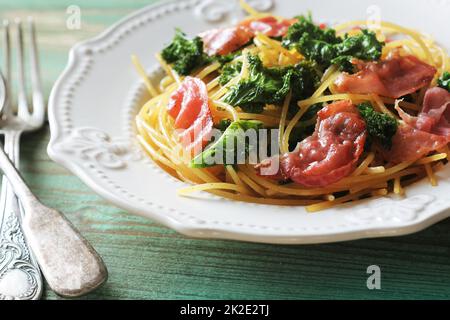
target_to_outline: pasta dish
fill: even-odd
[[[136,118],[137,138],[150,157],[163,169],[175,178],[191,184],[177,192],[182,196],[194,196],[198,190],[233,200],[272,205],[305,206],[311,213],[344,203],[393,193],[405,197],[405,187],[425,177],[433,187],[439,184],[435,172],[447,163],[450,156],[450,59],[445,51],[430,35],[388,22],[351,21],[334,26],[314,21],[310,14],[288,18],[257,12],[241,1],[249,16],[237,25],[206,31],[190,38],[179,29],[157,57],[165,75],[158,83],[147,76],[136,56],[131,59],[144,80],[150,96]]]

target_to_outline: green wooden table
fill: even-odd
[[[22,168],[25,178],[43,202],[63,211],[102,255],[109,269],[109,279],[105,286],[85,298],[94,299],[323,299],[346,298],[353,299],[450,298],[450,220],[444,221],[420,233],[403,237],[354,241],[345,243],[301,246],[280,246],[227,241],[190,239],[149,220],[133,216],[107,203],[68,171],[50,160],[45,150],[49,139],[49,129],[47,125],[39,133],[23,137]],[[38,24],[39,37],[46,92],[49,93],[53,83],[66,64],[68,50],[77,41],[94,36],[125,15],[152,2],[151,0],[13,0],[0,0],[0,19],[7,18],[34,16]],[[80,30],[66,30],[66,10],[69,5],[78,5],[82,11],[82,24]],[[378,265],[381,269],[381,290],[368,290],[366,285],[367,275],[366,270],[369,265]],[[47,299],[59,298],[48,288],[43,295]]]

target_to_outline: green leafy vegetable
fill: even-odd
[[[441,77],[439,78],[438,82],[438,86],[445,89],[450,92],[450,72],[446,71],[445,71]]]
[[[230,92],[226,97],[225,102],[233,106],[238,106],[247,112],[257,113],[262,112],[266,104],[282,104],[290,90],[292,90],[293,101],[297,101],[304,97],[310,96],[314,91],[320,79],[313,63],[307,61],[303,61],[297,65],[293,66],[278,68],[265,68],[258,56],[248,55],[249,69],[249,77],[231,88]]]
[[[289,28],[287,33],[282,42],[283,46],[291,48],[295,48],[302,39],[308,40],[305,38],[311,39],[329,44],[336,44],[340,42],[339,38],[337,37],[334,29],[327,28],[323,29],[313,23],[311,16],[306,17],[304,16],[297,16],[298,21]]]
[[[361,33],[355,36],[350,36],[346,35],[343,41],[335,46],[337,53],[337,57],[330,62],[337,65],[346,70],[350,70],[354,67],[351,62],[353,58],[355,58],[366,61],[372,61],[379,60],[381,56],[383,45],[383,43],[377,40],[375,33],[366,30],[362,30]]]
[[[258,103],[248,103],[242,106],[241,108],[244,112],[249,113],[259,114],[263,112],[264,110],[265,104],[257,102]]]
[[[218,62],[223,66],[231,62],[238,56],[242,54],[242,50],[238,50],[238,51],[233,52],[226,55],[217,55],[211,58],[214,60]]]
[[[331,60],[335,58],[337,55],[334,45],[339,43],[340,41],[336,34],[335,30],[326,28],[327,29],[322,29],[313,23],[311,17],[299,16],[298,21],[289,28],[287,33],[282,42],[284,47],[291,48],[295,48],[307,58],[317,62],[317,64],[325,68],[331,64]]]
[[[200,37],[196,37],[193,39],[188,39],[184,33],[177,28],[175,36],[171,44],[164,48],[161,54],[162,58],[168,63],[173,65],[173,69],[181,75],[185,76],[190,74],[195,69],[211,62],[212,58],[206,55],[203,50],[203,42]]]
[[[241,49],[226,55],[209,56],[204,51],[204,44],[202,39],[198,36],[190,40],[180,29],[176,29],[176,32],[174,38],[170,44],[162,50],[161,55],[165,61],[173,66],[173,69],[181,75],[185,76],[191,74],[193,70],[216,61],[220,63],[223,66],[228,64],[241,54]]]
[[[238,61],[240,62],[238,62],[234,64],[227,64],[223,67],[221,71],[221,75],[219,79],[219,84],[222,86],[226,85],[226,84],[240,73],[242,68],[242,62]]]
[[[300,16],[297,23],[293,24],[289,29],[283,40],[283,46],[290,48],[294,48],[309,59],[315,61],[323,70],[333,64],[338,65],[341,69],[349,71],[353,68],[351,60],[355,58],[367,61],[378,60],[381,56],[381,52],[384,44],[378,41],[375,34],[367,30],[362,30],[362,33],[354,36],[347,35],[343,38],[338,37],[334,29],[327,28],[322,29],[313,23],[311,17]]]
[[[378,141],[384,148],[389,149],[392,147],[392,139],[397,131],[398,123],[396,119],[391,117],[386,114],[376,112],[370,103],[366,102],[359,105],[358,108],[361,115],[364,119],[366,123],[370,139],[369,142],[373,139]]]
[[[223,132],[224,131],[231,125],[232,121],[233,120],[227,119],[223,119],[221,120],[220,120],[218,124],[215,127],[221,131]]]
[[[249,130],[254,130],[257,138],[258,130],[263,128],[263,122],[252,120],[240,120],[231,123],[217,141],[213,143],[204,151],[193,159],[190,164],[190,167],[195,168],[205,168],[219,164],[232,165],[237,164],[239,160],[246,159],[248,156],[257,146],[247,141],[246,136],[249,132]]]

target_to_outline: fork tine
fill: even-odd
[[[11,53],[10,28],[10,24],[8,20],[3,20],[3,29],[4,29],[2,42],[3,40],[4,56],[4,70],[3,74],[5,82],[6,96],[7,101],[5,106],[4,104],[4,109],[2,110],[2,114],[6,114],[11,111],[9,107],[12,103],[11,91],[9,83],[12,83],[11,72],[12,68],[11,63]]]
[[[30,55],[31,77],[32,91],[33,95],[32,112],[32,116],[36,122],[42,122],[45,115],[44,97],[43,96],[41,80],[40,71],[39,59],[38,55],[36,39],[36,33],[34,21],[30,16],[28,19],[30,41]]]
[[[17,47],[16,54],[17,52],[18,78],[18,96],[17,94],[18,99],[17,103],[18,107],[18,116],[25,120],[28,120],[30,115],[28,107],[28,104],[26,92],[26,88],[24,54],[23,31],[22,23],[20,20],[16,20],[15,22],[17,29]]]
[[[7,98],[6,95],[6,86],[4,78],[2,73],[0,69],[0,115],[3,111],[4,106],[5,108],[5,103]]]

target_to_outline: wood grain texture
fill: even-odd
[[[46,127],[38,133],[23,137],[22,170],[26,179],[43,202],[64,212],[103,257],[109,269],[110,277],[105,286],[85,298],[92,299],[307,299],[347,298],[352,299],[404,299],[423,298],[450,299],[450,220],[444,221],[422,232],[405,237],[355,241],[335,244],[299,246],[278,246],[227,241],[190,239],[149,220],[133,216],[107,203],[94,193],[77,178],[60,166],[49,160],[46,151],[50,131]],[[81,0],[77,1],[57,0],[0,0],[0,19],[33,15],[38,23],[45,87],[47,93],[66,63],[68,50],[76,41],[93,36],[128,13],[153,1],[133,0]],[[66,7],[73,4],[79,5],[82,10],[82,29],[70,31],[65,28]],[[373,264],[380,266],[382,273],[382,289],[373,291],[366,289],[367,267]],[[47,289],[43,298],[52,299],[59,298]]]

